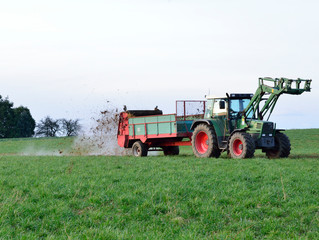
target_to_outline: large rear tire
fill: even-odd
[[[218,158],[220,155],[220,151],[218,147],[217,138],[214,129],[206,124],[199,124],[195,129],[192,136],[192,148],[195,156],[198,157],[204,158],[213,157]]]
[[[162,147],[163,151],[165,156],[174,155],[179,155],[179,146],[168,146],[166,147]]]
[[[244,132],[235,132],[231,137],[229,143],[229,153],[232,158],[242,159],[245,158],[251,158],[254,156],[255,148],[255,144],[253,138],[248,134]]]
[[[277,132],[275,136],[275,148],[268,150],[266,150],[266,156],[271,159],[274,158],[285,158],[289,156],[290,154],[291,146],[289,138],[284,133],[278,132]]]
[[[133,145],[132,148],[132,152],[133,156],[138,157],[142,157],[147,156],[148,150],[147,146],[140,141],[136,141]]]

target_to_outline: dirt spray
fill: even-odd
[[[88,132],[77,137],[74,142],[72,154],[77,155],[127,155],[129,151],[125,149],[118,146],[117,141],[117,135],[119,116],[119,111],[117,108],[105,110],[100,112],[96,118],[92,118],[93,123],[91,127]]]

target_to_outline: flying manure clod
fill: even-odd
[[[147,156],[148,151],[156,151],[160,150],[164,151],[164,155],[179,155],[179,146],[183,146],[187,145],[192,146],[195,157],[219,157],[222,151],[227,151],[229,156],[233,158],[250,158],[254,156],[255,149],[261,149],[270,158],[279,158],[288,157],[290,153],[291,147],[289,139],[280,129],[276,129],[276,124],[268,120],[281,94],[301,95],[304,92],[310,92],[311,80],[279,78],[259,78],[259,86],[254,94],[237,94],[239,93],[226,94],[226,97],[219,98],[207,96],[205,101],[199,101],[195,100],[187,101],[176,101],[176,114],[163,115],[161,111],[156,108],[155,110],[126,110],[120,113],[117,138],[119,146],[126,148],[132,148],[133,156]]]

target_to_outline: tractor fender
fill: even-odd
[[[214,125],[213,124],[212,121],[205,119],[197,119],[199,120],[194,120],[192,124],[190,129],[193,130],[194,130],[196,126],[202,123],[204,123],[210,126]]]
[[[277,134],[285,131],[285,129],[276,129],[274,132],[275,136]]]
[[[229,135],[228,142],[231,137],[232,135],[233,137],[234,133],[239,132],[246,132],[246,129],[245,128],[239,129],[240,128],[236,129],[230,133],[232,134]]]
[[[200,119],[193,121],[193,122],[191,126],[191,130],[193,130],[200,124],[207,124],[207,125],[212,127],[215,133],[217,138],[218,146],[221,149],[223,145],[223,143],[222,142],[224,137],[223,134],[215,120],[201,119]]]
[[[285,131],[285,129],[276,129],[275,132],[277,133],[278,132]]]

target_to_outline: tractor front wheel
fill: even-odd
[[[289,138],[284,134],[280,132],[277,132],[275,136],[275,148],[268,150],[266,150],[266,156],[271,159],[274,158],[285,158],[289,156],[290,154],[291,146]]]
[[[229,153],[232,158],[242,159],[245,158],[251,158],[254,156],[255,148],[255,144],[253,138],[248,134],[244,132],[237,132],[232,135],[229,142]]]
[[[213,128],[205,124],[199,124],[195,129],[192,136],[192,148],[195,156],[205,158],[209,157],[213,157],[218,158],[220,155],[220,151],[218,147],[217,138],[215,132]]]
[[[147,146],[140,141],[137,141],[133,144],[132,149],[133,156],[138,157],[140,157],[147,156],[148,150]]]

